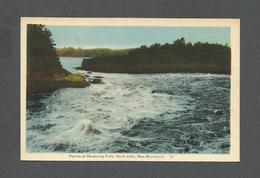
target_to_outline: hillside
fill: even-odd
[[[86,82],[84,77],[78,75],[72,74],[64,69],[62,67],[56,52],[54,41],[53,41],[51,32],[43,25],[28,25],[27,28],[27,94],[42,93],[50,92],[56,90],[60,88],[69,87],[84,87],[90,84]]]

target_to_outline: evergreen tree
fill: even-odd
[[[57,56],[54,41],[52,37],[52,33],[43,25],[39,25],[31,24],[27,26],[27,75],[29,79],[35,75],[40,76],[52,76],[56,73],[60,73],[65,70],[63,70],[58,57]]]

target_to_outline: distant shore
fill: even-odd
[[[204,43],[199,42],[194,44],[189,43],[185,43],[185,39],[180,39],[171,44],[165,44],[161,45],[156,43],[148,47],[143,45],[141,47],[129,50],[128,54],[124,55],[116,55],[99,57],[87,58],[83,59],[82,65],[77,69],[92,71],[96,72],[115,73],[128,73],[132,74],[153,73],[204,73],[227,74],[231,74],[231,52],[230,47],[225,45]]]

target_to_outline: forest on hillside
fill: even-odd
[[[27,26],[27,76],[29,80],[37,76],[50,77],[54,75],[55,74],[63,74],[69,73],[63,69],[61,65],[58,57],[56,51],[54,40],[53,40],[51,31],[48,29],[43,25],[40,25],[32,24]]]
[[[28,96],[35,93],[46,93],[51,92],[60,88],[73,87],[79,88],[88,86],[89,85],[85,80],[83,76],[72,74],[63,68],[61,64],[58,56],[56,50],[56,45],[54,42],[51,31],[43,25],[29,24],[27,27],[27,54],[26,59],[27,65],[27,92]]]
[[[163,44],[155,43],[149,46],[143,45],[137,48],[130,49],[127,54],[119,55],[112,55],[90,58],[92,59],[84,59],[82,63],[81,69],[99,72],[118,73],[209,73],[230,74],[231,66],[231,50],[228,45],[216,44],[211,44],[206,42],[186,43],[185,38],[180,38],[175,41],[171,44],[167,43]]]

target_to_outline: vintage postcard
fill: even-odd
[[[21,160],[54,161],[182,161],[189,162],[204,161],[235,162],[240,161],[240,87],[240,23],[239,19],[181,19],[107,18],[37,18],[21,17],[21,86],[20,90],[21,102],[21,142],[20,146],[21,154]]]

